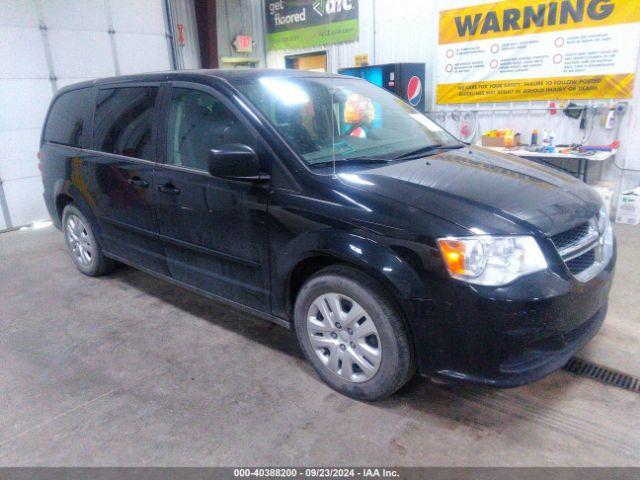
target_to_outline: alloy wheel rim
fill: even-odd
[[[86,227],[82,221],[78,216],[71,214],[67,219],[65,231],[68,243],[71,251],[76,262],[83,266],[89,266],[93,260],[94,252],[94,247],[91,241]]]
[[[372,379],[379,370],[382,356],[382,347],[378,331],[372,319],[363,307],[351,298],[341,294],[332,292],[320,296],[313,301],[309,309],[307,317],[307,329],[310,341],[315,354],[326,368],[341,379],[356,383],[364,382]]]

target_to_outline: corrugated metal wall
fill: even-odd
[[[219,58],[226,57],[249,57],[261,59],[256,67],[264,67],[264,46],[263,9],[264,3],[260,0],[217,0],[216,5],[218,49]],[[237,35],[247,35],[253,37],[253,53],[236,53],[232,44]],[[222,61],[219,67],[223,67]]]
[[[201,68],[201,60],[194,4],[194,0],[170,0],[169,5],[169,15],[173,26],[172,33],[173,35],[172,40],[176,54],[176,69],[196,69]],[[181,45],[179,42],[177,28],[178,25],[182,25],[185,43]]]
[[[40,132],[51,97],[57,89],[68,84],[98,77],[149,71],[165,70],[170,68],[169,46],[163,0],[76,0],[0,0],[0,123],[0,230],[49,218],[42,197],[42,185],[36,159]]]

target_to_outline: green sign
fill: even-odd
[[[269,50],[292,49],[355,41],[358,39],[359,26],[358,21],[358,0],[266,0],[267,43]]]

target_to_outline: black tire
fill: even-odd
[[[401,314],[385,292],[373,278],[351,267],[344,265],[336,265],[325,268],[313,275],[301,288],[297,296],[294,309],[294,327],[302,350],[318,374],[331,388],[351,398],[363,400],[378,400],[388,397],[399,389],[414,375],[414,357],[407,328]],[[362,306],[375,325],[381,346],[381,357],[378,369],[371,378],[357,383],[339,376],[321,361],[311,343],[307,319],[312,304],[320,295],[334,293],[349,297]]]
[[[99,244],[94,234],[93,226],[84,214],[73,204],[69,204],[64,209],[62,217],[62,230],[64,234],[68,250],[77,269],[85,275],[94,277],[106,274],[113,270],[115,263],[112,259],[105,257]],[[75,219],[79,219],[81,223],[82,238],[88,241],[86,251],[90,251],[90,256],[85,257],[78,254],[74,251],[73,240],[69,231],[70,225]]]

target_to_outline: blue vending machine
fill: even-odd
[[[424,63],[395,63],[391,64],[369,65],[360,67],[346,68],[339,69],[337,73],[362,78],[399,96],[404,99],[410,104],[421,111],[426,111],[425,84],[425,76],[426,68]]]

